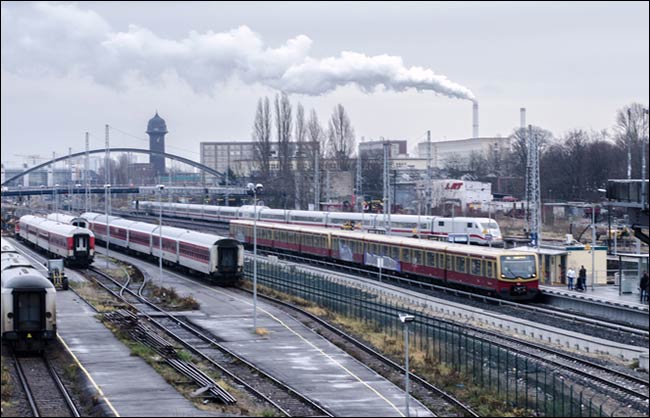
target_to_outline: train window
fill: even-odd
[[[427,260],[426,265],[432,267],[436,267],[436,258],[437,254],[435,253],[427,252]]]
[[[386,245],[382,245],[381,248],[381,252],[380,254],[384,256],[389,256],[390,254],[390,250],[388,246]]]
[[[401,261],[410,263],[411,262],[410,258],[411,250],[407,248],[403,248],[402,251],[402,256]]]
[[[493,262],[489,261],[486,261],[486,277],[491,278],[495,277],[494,276],[493,271]]]
[[[473,227],[473,223],[472,222],[468,222],[467,224],[467,228],[471,228]]]
[[[450,255],[446,255],[445,264],[445,269],[450,270],[454,269],[453,268],[452,260],[452,256]]]
[[[461,257],[459,256],[457,257],[456,258],[456,271],[458,272],[465,273],[466,271],[466,261],[465,257]]]
[[[480,276],[482,272],[481,271],[481,260],[473,259],[471,259],[471,274],[473,275]]]
[[[418,265],[422,265],[422,251],[417,250],[413,250],[413,263]]]
[[[445,225],[444,221],[439,221],[438,224],[438,226],[442,227],[446,226]]]
[[[391,248],[391,258],[395,260],[399,260],[399,247],[394,246],[392,247]]]
[[[377,254],[377,245],[375,244],[369,244],[369,252],[372,254]]]

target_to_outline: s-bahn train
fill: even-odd
[[[79,227],[74,225],[61,223],[43,218],[30,215],[26,215],[21,217],[19,221],[16,225],[16,231],[17,237],[39,248],[50,256],[55,257],[63,258],[66,264],[86,268],[92,263],[94,256],[95,236],[89,229]]]
[[[56,339],[56,291],[53,284],[9,244],[3,238],[2,243],[1,281],[1,325],[2,341],[10,345],[17,351],[41,351],[48,342]]]
[[[462,286],[478,292],[491,294],[503,299],[521,301],[532,300],[539,294],[538,279],[538,262],[535,254],[501,249],[472,246],[395,236],[272,223],[257,222],[257,243],[259,247],[363,266],[377,266],[380,262],[383,269],[397,272],[427,283],[441,283]],[[253,244],[254,221],[230,221],[230,232],[232,237],[249,245]]]
[[[236,240],[220,236],[167,226],[162,226],[162,259],[166,264],[183,267],[207,275],[211,282],[223,285],[233,285],[241,279],[243,273],[244,257],[244,247]],[[157,258],[160,258],[160,239],[161,231],[158,225],[128,220],[122,218],[91,212],[82,214],[83,219],[88,220],[90,228],[98,239],[105,243],[109,239],[111,247],[117,247],[123,250]]]
[[[402,215],[390,215],[390,234],[413,237],[417,236],[447,240],[451,234],[454,240],[458,240],[460,234],[467,235],[470,243],[484,245],[502,243],[503,237],[498,224],[494,219],[478,217],[457,217],[451,218],[432,216]],[[375,231],[386,231],[389,227],[382,214],[291,210],[271,209],[265,206],[257,206],[258,221],[342,229],[345,225],[356,230]],[[254,219],[255,207],[251,205],[239,207],[216,206],[192,204],[162,203],[163,215],[176,218],[225,222],[238,219]],[[141,201],[137,203],[138,209],[150,215],[159,216],[160,206],[158,202]]]

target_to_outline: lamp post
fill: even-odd
[[[258,215],[257,210],[257,194],[262,193],[263,189],[263,185],[261,184],[254,185],[253,183],[248,183],[247,187],[248,189],[248,194],[253,196],[254,200],[254,220],[253,243],[254,248],[253,273],[253,315],[254,333],[257,329],[257,239],[256,228]]]
[[[592,242],[591,251],[592,255],[591,278],[591,290],[594,291],[595,275],[595,261],[596,239],[596,234],[595,213],[596,205],[592,203]]]
[[[159,206],[159,252],[160,250],[159,257],[159,264],[160,286],[162,290],[163,284],[163,276],[162,261],[163,257],[162,234],[162,193],[165,187],[164,185],[160,184],[156,186],[158,191],[159,199],[158,198]]]
[[[108,269],[109,265],[110,243],[110,222],[108,212],[109,214],[109,191],[112,185],[108,184],[104,184],[105,194],[105,202],[106,224],[106,232],[107,236],[106,243],[106,268]]]
[[[404,324],[405,358],[405,392],[406,396],[405,400],[406,414],[407,417],[410,417],[409,400],[409,339],[409,324],[414,322],[415,318],[413,315],[405,314],[399,314],[400,321]]]
[[[77,201],[77,208],[81,213],[81,207],[80,194],[79,189],[80,191],[81,184],[77,183],[75,185],[76,202]]]
[[[55,184],[53,189],[54,197],[54,213],[58,213],[58,191],[59,183]]]

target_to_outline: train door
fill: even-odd
[[[226,246],[220,245],[218,248],[218,271],[224,273],[235,272],[237,271],[238,251],[238,246],[234,245],[230,246]]]
[[[45,289],[25,291],[14,290],[13,294],[14,298],[14,330],[17,332],[31,332],[40,331],[45,328],[44,320],[45,314]]]

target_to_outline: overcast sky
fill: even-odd
[[[58,155],[84,149],[84,132],[90,131],[92,148],[104,147],[104,124],[111,125],[111,146],[147,147],[145,127],[157,109],[168,125],[167,151],[198,160],[200,141],[250,140],[257,99],[287,90],[294,105],[301,101],[307,112],[315,108],[324,126],[337,102],[345,105],[358,138],[408,139],[410,150],[431,130],[433,139],[470,137],[472,133],[472,99],[480,104],[480,136],[509,135],[519,123],[519,107],[527,107],[529,122],[561,135],[571,129],[599,130],[613,127],[616,110],[632,102],[649,103],[649,11],[647,2],[559,3],[460,2],[454,3],[270,3],[114,2],[48,3],[2,2],[1,124],[2,160],[13,167],[24,160],[16,154]]]

